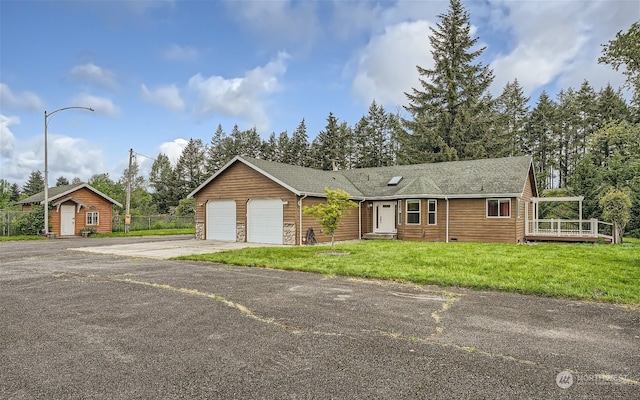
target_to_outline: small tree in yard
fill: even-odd
[[[603,210],[603,218],[613,223],[615,228],[614,233],[614,243],[622,243],[624,230],[626,225],[630,220],[632,203],[629,194],[615,188],[611,188],[600,200],[600,205]]]
[[[350,196],[347,192],[340,190],[333,190],[324,188],[327,200],[327,204],[319,204],[312,206],[305,206],[303,209],[304,214],[311,216],[317,220],[323,228],[325,234],[331,236],[331,252],[334,253],[334,235],[340,224],[341,219],[350,208],[354,208],[358,206],[355,202],[349,200]]]

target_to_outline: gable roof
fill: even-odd
[[[528,156],[462,161],[367,168],[333,171],[326,171],[240,156],[238,155],[187,196],[192,197],[236,162],[241,162],[298,195],[325,197],[324,188],[339,189],[346,191],[355,199],[389,199],[422,197],[443,198],[459,198],[514,197],[522,196],[532,165],[532,158]],[[392,177],[403,177],[396,185],[388,185]]]
[[[80,189],[85,188],[91,191],[115,205],[121,207],[123,205],[86,183],[77,183],[79,184],[56,186],[48,189],[48,201],[55,201],[64,197]],[[43,191],[16,202],[19,204],[42,204],[44,201],[44,191]]]

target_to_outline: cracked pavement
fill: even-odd
[[[180,247],[180,238],[94,238],[32,242],[0,242],[0,399],[214,399],[246,399],[505,398],[640,398],[640,310],[617,305],[430,286],[422,286],[294,272],[92,252],[96,247],[152,243],[162,248]],[[572,381],[555,379],[565,370]]]

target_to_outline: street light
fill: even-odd
[[[47,144],[48,130],[48,118],[51,117],[60,112],[71,109],[81,109],[90,111],[94,112],[94,109],[87,107],[77,107],[67,107],[58,109],[48,114],[46,110],[44,112],[44,234],[48,236],[48,167],[48,148]]]

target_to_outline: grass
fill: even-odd
[[[43,236],[29,235],[18,235],[14,236],[0,236],[0,242],[5,241],[15,241],[34,240],[43,240],[47,239]]]
[[[487,243],[432,243],[393,241],[366,241],[339,244],[338,250],[351,253],[343,256],[329,256],[319,254],[330,249],[326,246],[272,247],[252,248],[208,254],[178,257],[182,259],[320,273],[331,276],[338,275],[435,285],[464,287],[482,290],[496,290],[543,296],[595,300],[636,305],[640,305],[640,239],[626,239],[624,245],[545,243],[533,245],[522,245]]]

